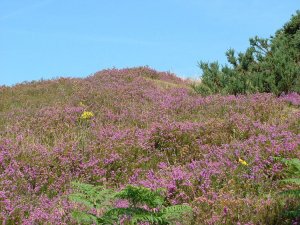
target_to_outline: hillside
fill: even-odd
[[[285,200],[278,193],[291,187],[280,183],[285,166],[273,158],[277,156],[288,158],[300,157],[300,95],[293,93],[279,97],[272,94],[232,95],[223,96],[217,95],[202,97],[194,92],[189,83],[169,73],[159,72],[146,67],[119,70],[115,69],[101,71],[84,79],[65,78],[20,84],[12,87],[0,87],[0,221],[4,224],[77,224],[70,216],[70,212],[74,206],[66,197],[70,191],[70,181],[78,181],[94,184],[99,184],[118,189],[128,184],[138,185],[155,189],[164,187],[167,191],[167,201],[171,204],[187,203],[194,208],[194,224],[289,224],[289,220],[282,214],[288,207],[292,208],[297,202],[292,199]],[[83,116],[85,112],[91,112],[90,116]]]

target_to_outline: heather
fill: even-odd
[[[214,95],[203,97],[195,93],[188,82],[169,73],[159,72],[146,67],[119,70],[115,69],[101,71],[84,79],[59,79],[20,84],[12,87],[0,87],[0,219],[3,224],[78,224],[71,216],[71,212],[78,206],[67,198],[73,191],[71,184],[73,181],[102,186],[120,191],[129,185],[148,188],[154,191],[161,188],[166,190],[165,201],[169,206],[183,204],[187,204],[193,208],[193,224],[290,224],[291,220],[284,215],[286,211],[298,206],[298,199],[278,194],[295,187],[281,182],[285,175],[286,165],[275,158],[300,158],[299,108],[300,96],[296,92],[279,96],[269,93],[242,95]]]

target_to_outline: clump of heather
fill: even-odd
[[[300,105],[300,95],[295,92],[290,93],[285,95],[282,95],[281,98],[282,99],[287,102],[288,102],[293,105],[298,106]]]
[[[289,187],[281,182],[285,165],[273,157],[300,158],[300,122],[299,94],[295,93],[278,97],[271,94],[259,94],[235,96],[231,95],[225,96],[214,95],[202,97],[194,93],[187,82],[169,73],[163,73],[144,67],[120,70],[116,69],[101,71],[85,79],[61,79],[29,83],[0,88],[0,222],[4,224],[77,224],[70,215],[75,206],[67,197],[71,191],[71,182],[75,180],[81,182],[121,190],[129,184],[156,190],[163,187],[166,191],[166,201],[168,205],[187,204],[193,208],[195,224],[290,224],[283,211],[297,203],[278,194]]]

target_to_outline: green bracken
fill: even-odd
[[[138,224],[142,222],[146,222],[149,224],[165,225],[169,224],[173,224],[176,222],[182,222],[189,221],[188,224],[190,224],[192,213],[191,207],[187,205],[180,205],[166,206],[165,198],[163,195],[163,190],[159,190],[153,191],[147,188],[139,186],[140,187],[129,185],[119,192],[99,186],[95,186],[77,182],[72,182],[73,186],[76,191],[72,194],[68,196],[70,200],[84,206],[86,210],[76,210],[72,212],[72,217],[81,224],[120,224],[121,220],[125,224]],[[128,205],[125,207],[116,207],[114,203],[115,200],[124,200],[128,201]]]

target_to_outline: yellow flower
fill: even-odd
[[[94,118],[94,116],[93,112],[85,111],[84,111],[81,116],[81,119],[91,119],[93,116]]]
[[[83,107],[87,107],[86,106],[82,101],[81,103],[80,101],[79,106]]]
[[[243,165],[248,166],[248,163],[244,160],[240,158],[239,157],[239,161],[238,159],[239,163],[241,163]]]

